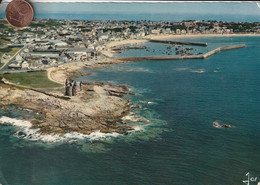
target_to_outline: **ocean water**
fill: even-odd
[[[237,14],[233,15],[213,14],[214,15],[208,14],[205,16],[204,12],[203,14],[185,14],[187,15],[179,14],[170,14],[172,15],[160,13],[156,14],[152,13],[143,13],[145,14],[139,13],[134,14],[124,13],[115,13],[117,14],[109,13],[95,13],[89,14],[83,13],[75,14],[55,13],[47,14],[41,13],[37,13],[35,18],[42,19],[54,19],[75,20],[109,20],[115,20],[119,21],[130,20],[137,21],[142,20],[163,21],[172,21],[193,20],[209,20],[226,21],[233,22],[231,21],[252,22],[258,22],[259,20],[259,15],[241,15]]]
[[[122,21],[126,20],[131,21],[149,20],[154,21],[172,21],[195,20],[212,20],[232,22],[232,21],[245,22],[258,22],[260,13],[256,3],[198,3],[167,3],[163,4],[143,3],[32,3],[35,13],[34,18],[39,19],[47,19],[70,20],[88,20],[92,21],[103,20],[111,20]],[[0,10],[0,18],[5,18],[5,11],[7,4],[6,2]],[[234,11],[229,12],[230,8]]]
[[[93,75],[84,77],[74,77],[86,81],[108,81],[114,84],[124,84],[129,86],[136,95],[125,97],[137,104],[142,105],[142,109],[134,109],[133,114],[151,122],[136,121],[135,125],[139,131],[126,136],[110,137],[105,139],[89,141],[85,139],[75,142],[44,143],[40,141],[32,141],[15,137],[14,133],[19,129],[8,125],[0,125],[0,180],[1,184],[20,185],[38,185],[69,184],[73,185],[94,184],[169,184],[184,185],[188,184],[209,185],[236,185],[243,184],[242,180],[246,180],[247,171],[254,177],[260,177],[260,144],[259,140],[260,126],[260,63],[260,37],[210,37],[185,39],[200,42],[205,42],[209,44],[208,48],[197,48],[203,51],[221,46],[232,45],[244,43],[248,47],[235,50],[224,51],[204,60],[145,61],[125,64],[113,65],[106,68],[92,71]],[[5,116],[17,119],[25,119],[31,117],[29,113],[14,108],[0,112],[0,117]],[[133,52],[133,49],[120,54],[125,56],[150,55],[145,50]],[[217,121],[221,124],[231,124],[233,128],[213,128],[213,121]],[[165,44],[153,45],[145,43],[148,47],[163,48]],[[256,181],[249,184],[257,184]]]

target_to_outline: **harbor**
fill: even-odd
[[[192,59],[205,59],[221,51],[237,49],[246,47],[246,45],[245,44],[240,44],[242,45],[226,46],[217,48],[208,52],[204,54],[196,55],[192,55],[174,56],[151,56],[133,57],[115,57],[113,58],[119,60],[124,61],[136,61],[153,60],[175,60]]]
[[[126,50],[131,49],[145,49],[148,47],[144,46],[123,46],[121,47],[112,47],[111,50],[116,51]]]

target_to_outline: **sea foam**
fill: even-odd
[[[199,69],[197,70],[191,70],[191,72],[196,73],[204,73],[206,71],[203,69]]]
[[[123,117],[122,120],[126,121],[137,122],[141,122],[143,119],[141,117],[131,114],[128,115]]]
[[[144,130],[144,128],[142,126],[138,125],[130,127],[134,130],[131,132],[139,132]]]
[[[29,121],[21,120],[13,118],[5,117],[7,116],[2,116],[0,119],[0,124],[4,124],[7,123],[15,126],[22,127],[30,127],[32,126],[30,122]]]
[[[91,141],[104,139],[113,137],[117,137],[121,135],[121,134],[115,132],[111,133],[103,133],[98,130],[88,135],[83,134],[75,132],[72,132],[64,134],[65,135],[59,134],[42,134],[40,133],[40,129],[33,129],[31,128],[32,124],[28,121],[11,118],[4,116],[0,118],[0,124],[7,124],[19,127],[20,129],[12,135],[19,138],[30,140],[32,141],[53,142],[73,142],[86,139],[87,140]]]

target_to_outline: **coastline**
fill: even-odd
[[[136,44],[140,43],[149,42],[149,39],[165,39],[182,38],[188,38],[205,37],[235,37],[242,36],[240,37],[247,36],[253,37],[256,36],[260,36],[260,32],[259,34],[250,34],[242,33],[240,34],[178,34],[180,35],[174,34],[168,34],[150,35],[146,36],[142,39],[130,39],[119,41],[113,41],[106,44],[105,46],[109,47],[109,48],[122,45],[131,44]]]
[[[180,35],[172,34],[168,34],[150,35],[143,37],[145,38],[135,39],[129,39],[118,41],[113,41],[105,44],[105,45],[107,48],[107,50],[101,52],[109,58],[113,58],[112,63],[116,64],[118,63],[122,63],[131,62],[126,60],[122,61],[118,60],[114,57],[114,53],[111,50],[112,47],[116,47],[124,45],[135,44],[149,42],[150,39],[159,39],[157,40],[164,39],[172,39],[177,38],[175,39],[184,38],[190,38],[217,37],[260,37],[260,33],[258,34],[251,34],[243,33],[239,34],[178,34]],[[116,61],[113,62],[113,60],[117,60]]]
[[[50,93],[46,93],[5,83],[2,81],[0,85],[1,95],[0,93],[1,105],[1,109],[9,109],[9,105],[15,105],[22,109],[28,109],[36,112],[33,119],[29,120],[31,124],[31,129],[39,129],[39,134],[47,135],[50,134],[59,134],[63,135],[72,132],[76,132],[89,135],[91,133],[99,131],[103,133],[115,133],[125,134],[132,129],[120,119],[129,114],[132,105],[130,101],[122,98],[126,94],[132,94],[126,86],[114,86],[108,83],[88,83],[83,85],[84,91],[77,96],[71,97],[69,99],[64,96],[57,95]]]
[[[153,35],[149,37],[149,36],[146,38],[152,39],[173,38],[181,38],[188,37],[186,38],[201,37],[229,37],[246,36],[260,36],[260,34],[251,34],[243,33],[239,34],[233,33],[231,34],[181,34],[179,35],[167,34]]]
[[[131,111],[132,103],[122,97],[126,94],[132,94],[126,86],[117,86],[117,87],[107,83],[88,83],[84,85],[85,91],[78,97],[71,97],[70,100],[63,100],[40,93],[18,87],[10,86],[10,84],[0,84],[1,93],[0,98],[2,99],[8,97],[5,101],[0,104],[7,106],[10,104],[18,104],[24,108],[40,112],[40,113],[45,115],[45,120],[40,120],[36,119],[31,121],[32,125],[32,129],[40,129],[39,133],[44,135],[53,134],[58,134],[65,135],[72,132],[89,135],[98,132],[108,134],[116,133],[119,134],[127,134],[133,129],[126,124],[124,122],[122,118],[128,115]],[[89,73],[80,72],[80,69],[85,68],[91,69],[96,68],[101,68],[107,65],[130,62],[133,61],[121,61],[111,57],[113,54],[110,49],[112,47],[127,44],[133,44],[147,42],[151,39],[197,37],[215,37],[250,36],[260,36],[260,34],[227,34],[223,35],[215,34],[197,34],[193,35],[161,35],[146,37],[146,39],[130,39],[112,42],[105,44],[108,48],[104,51],[107,57],[94,59],[86,62],[77,62],[69,63],[48,69],[47,72],[48,78],[52,81],[64,85],[65,80],[73,76],[82,76],[89,75]],[[64,94],[60,92],[59,96],[64,96]],[[109,116],[108,120],[103,118]],[[83,113],[79,116],[78,112]],[[10,93],[10,89],[12,89],[12,93]],[[21,97],[27,97],[24,99]]]

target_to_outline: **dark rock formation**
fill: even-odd
[[[68,96],[76,96],[81,90],[82,92],[82,82],[78,82],[74,80],[66,80],[65,85],[65,95]]]

